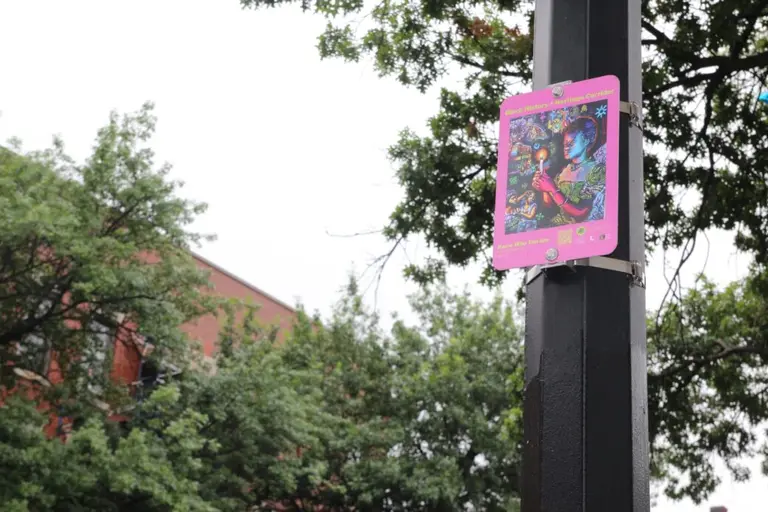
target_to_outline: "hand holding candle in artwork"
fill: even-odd
[[[539,169],[534,173],[533,178],[532,184],[535,189],[538,190],[537,183],[539,179],[539,178],[543,173],[543,158],[539,158]]]
[[[539,159],[539,170],[535,173],[534,177],[538,185],[538,180],[537,178],[545,174],[545,169],[544,165],[545,157],[542,153]],[[552,202],[552,197],[549,193],[544,193],[541,197],[542,201],[545,206],[551,206]],[[534,189],[538,190],[535,185]]]
[[[540,159],[540,163],[539,170],[535,174],[532,183],[533,188],[539,191],[547,193],[553,193],[557,190],[552,179],[543,169],[543,159]]]

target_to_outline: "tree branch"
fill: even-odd
[[[497,73],[503,76],[519,78],[524,78],[524,74],[505,70],[503,69],[490,69],[482,63],[473,60],[465,56],[454,53],[448,53],[449,56],[458,63],[491,73]]]
[[[723,342],[719,340],[715,342],[723,349],[718,352],[709,356],[705,357],[690,359],[677,365],[674,365],[656,374],[648,374],[648,380],[658,380],[673,376],[694,366],[693,371],[706,365],[722,360],[731,356],[740,355],[757,355],[768,358],[768,347],[748,346],[739,346],[733,347],[727,345]]]
[[[723,68],[728,73],[736,71],[741,71],[757,67],[764,67],[768,66],[768,51],[763,52],[739,59],[735,59],[730,56],[715,56],[699,58],[693,60],[691,70],[699,69],[707,67],[716,66]]]
[[[673,44],[673,42],[667,35],[644,19],[641,23],[641,27],[656,37],[656,40],[663,44]]]
[[[653,88],[643,95],[647,97],[655,96],[677,87],[694,87],[711,78],[717,76],[717,73],[704,73],[702,74],[698,74],[669,82],[654,89]]]
[[[768,51],[742,58],[738,58],[755,29],[754,23],[744,31],[739,39],[732,45],[730,54],[726,56],[713,56],[690,59],[691,66],[686,72],[694,71],[709,67],[717,67],[716,72],[698,74],[678,79],[651,90],[647,92],[647,96],[654,96],[677,87],[693,87],[707,80],[714,78],[721,80],[733,73],[759,67],[768,67]],[[650,31],[652,29],[659,32],[659,35],[664,37],[668,44],[674,44],[662,33],[644,21],[643,27]]]

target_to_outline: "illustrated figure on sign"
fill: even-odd
[[[563,136],[563,155],[568,164],[553,178],[545,172],[539,171],[534,175],[532,185],[534,189],[543,193],[546,203],[553,203],[560,211],[552,220],[552,225],[562,225],[591,220],[601,220],[605,212],[603,207],[606,172],[605,164],[596,158],[598,135],[598,124],[594,118],[585,116],[575,118],[565,129]]]
[[[513,222],[516,226],[515,232],[523,232],[537,229],[536,212],[537,214],[537,205],[535,201],[535,193],[531,190],[527,190],[518,196],[510,198],[508,202],[507,213],[515,217]]]
[[[530,167],[531,157],[531,153],[532,151],[530,146],[520,143],[515,143],[512,147],[509,154],[509,163],[508,167],[510,175],[520,174]]]

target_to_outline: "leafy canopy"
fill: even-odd
[[[441,88],[439,112],[429,120],[426,137],[406,129],[389,152],[406,195],[393,212],[384,233],[396,245],[412,237],[423,237],[436,252],[437,257],[406,271],[420,282],[441,276],[446,264],[464,266],[476,260],[487,263],[481,279],[495,284],[504,276],[491,268],[489,249],[492,245],[492,212],[494,202],[498,107],[503,99],[531,84],[534,1],[526,0],[474,1],[388,0],[369,4],[357,0],[301,2],[301,7],[329,19],[318,45],[321,57],[339,57],[352,62],[370,57],[381,75],[394,77],[405,85],[427,90],[449,74],[465,77],[460,89]],[[768,262],[768,148],[768,110],[757,102],[757,93],[768,86],[768,3],[756,0],[644,0],[643,5],[643,74],[646,150],[645,163],[647,241],[650,247],[680,247],[705,228],[716,227],[737,231],[736,247],[752,254],[761,267]],[[255,8],[289,4],[291,0],[239,0],[244,7]],[[685,208],[679,203],[683,191],[697,191],[693,206]]]
[[[423,291],[412,298],[412,305],[419,317],[416,328],[396,320],[389,337],[382,332],[375,316],[367,312],[353,284],[328,323],[312,325],[304,317],[297,326],[294,339],[285,346],[287,364],[306,370],[313,368],[322,376],[319,386],[325,397],[326,410],[346,425],[327,446],[325,483],[300,495],[308,503],[331,505],[336,510],[411,510],[438,511],[475,509],[493,511],[517,510],[521,433],[519,424],[522,387],[522,375],[520,334],[511,307],[499,298],[485,305],[471,300],[466,294],[452,294],[444,287]]]
[[[647,248],[683,248],[682,267],[696,244],[698,234],[711,227],[734,231],[737,248],[754,257],[753,277],[719,292],[704,279],[687,295],[678,290],[649,321],[651,425],[654,474],[666,480],[668,495],[703,500],[717,484],[710,456],[721,455],[740,478],[745,472],[734,464],[738,457],[755,453],[755,427],[768,416],[763,387],[768,348],[761,312],[767,304],[768,224],[768,109],[757,103],[757,92],[768,87],[768,2],[760,0],[644,0],[642,4],[645,155],[644,159],[646,234]],[[369,60],[380,73],[425,92],[448,76],[464,78],[460,86],[440,88],[439,111],[429,120],[425,136],[406,128],[389,152],[405,195],[391,215],[383,234],[396,246],[416,237],[426,240],[436,256],[406,268],[406,274],[422,284],[441,279],[448,265],[463,267],[478,260],[485,265],[480,280],[492,286],[506,275],[491,268],[498,104],[506,97],[531,85],[534,2],[527,0],[477,1],[386,0],[370,4],[357,0],[301,0],[300,7],[329,20],[318,42],[319,55],[354,61]],[[292,0],[239,0],[245,8],[276,7]]]
[[[99,134],[93,156],[80,167],[63,155],[60,142],[44,153],[22,154],[19,148],[1,153],[0,196],[9,228],[0,235],[5,265],[2,269],[2,362],[0,366],[7,389],[20,382],[12,369],[23,368],[45,373],[37,356],[53,350],[66,379],[54,379],[45,395],[12,394],[0,404],[0,500],[12,511],[237,511],[267,507],[286,510],[464,510],[469,503],[486,510],[517,510],[521,369],[519,336],[510,307],[499,300],[487,305],[438,289],[415,296],[413,304],[421,318],[417,329],[399,320],[388,335],[365,308],[353,285],[326,323],[302,314],[287,343],[275,347],[276,334],[255,324],[253,310],[239,316],[236,303],[213,303],[204,296],[205,276],[197,271],[185,251],[198,237],[184,228],[201,207],[174,197],[177,185],[167,181],[167,168],[154,170],[150,151],[141,145],[155,126],[149,105],[133,116],[113,117]],[[169,384],[156,383],[131,398],[122,389],[122,420],[93,408],[79,378],[95,368],[78,364],[103,350],[104,337],[129,344],[125,331],[152,334],[161,353],[183,360],[191,352],[179,328],[183,321],[222,305],[230,320],[222,329],[215,376],[190,368]],[[49,437],[51,421],[71,424],[67,441]],[[105,360],[99,378],[106,384],[111,361]],[[118,325],[117,313],[129,320]]]
[[[61,371],[68,375],[67,383],[80,382],[79,376],[107,377],[108,360],[101,364],[105,336],[127,341],[140,324],[142,332],[157,339],[157,356],[174,352],[178,358],[188,343],[178,326],[212,307],[204,293],[207,277],[197,269],[187,250],[201,238],[186,228],[205,207],[177,196],[180,184],[168,179],[169,166],[155,166],[152,151],[145,145],[156,127],[150,103],[134,114],[121,117],[112,113],[106,126],[99,130],[90,158],[80,166],[65,155],[61,141],[56,140],[51,150],[23,154],[17,142],[12,149],[0,149],[0,288],[0,358],[22,368],[45,375],[47,370],[46,354],[53,353]],[[5,363],[0,368],[5,384],[10,384],[15,375]]]
[[[425,292],[413,299],[421,320],[416,328],[398,320],[390,334],[384,333],[352,287],[325,323],[301,314],[290,339],[280,346],[247,316],[242,324],[231,323],[223,331],[216,375],[186,371],[174,382],[159,386],[147,398],[136,403],[128,421],[120,427],[92,411],[79,418],[67,443],[45,437],[42,428],[49,416],[18,395],[4,405],[0,417],[0,498],[12,511],[179,511],[305,510],[462,511],[470,505],[488,511],[518,511],[521,385],[520,338],[510,307],[498,299],[488,304],[475,303],[465,295],[452,296],[443,289]]]
[[[248,314],[240,325],[232,320],[222,329],[216,375],[188,371],[136,403],[127,422],[120,427],[83,407],[68,444],[45,438],[41,430],[49,416],[17,397],[6,404],[0,417],[0,496],[18,510],[132,510],[139,505],[147,511],[192,510],[238,511],[261,506],[282,510],[465,510],[469,504],[482,510],[518,511],[522,431],[522,342],[514,308],[498,298],[486,305],[441,287],[427,287],[411,300],[418,318],[414,326],[397,319],[388,335],[366,309],[354,285],[326,322],[301,313],[288,340],[276,346],[274,333],[260,328]],[[766,402],[768,378],[760,358],[768,355],[763,341],[762,355],[740,350],[744,343],[761,343],[768,329],[764,313],[767,304],[751,282],[718,290],[709,283],[663,311],[659,323],[649,317],[650,333],[659,341],[652,346],[649,380],[649,405],[654,476],[666,479],[668,494],[701,500],[718,484],[710,455],[722,455],[742,478],[747,476],[735,459],[757,450],[754,427],[768,420]],[[693,319],[681,334],[679,317]],[[689,348],[680,347],[680,336],[689,341]]]
[[[210,442],[199,435],[205,417],[191,409],[178,416],[167,415],[155,421],[151,429],[135,429],[121,437],[102,417],[91,417],[74,430],[66,443],[46,437],[43,427],[50,418],[33,402],[17,394],[0,407],[0,470],[0,502],[8,512],[76,511],[90,512],[145,510],[149,512],[214,512],[218,510],[200,498],[198,483],[190,477],[201,464],[196,453]],[[161,414],[178,401],[178,390],[170,386],[155,392],[146,405]]]

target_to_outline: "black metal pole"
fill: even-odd
[[[526,338],[526,382],[524,403],[523,512],[649,512],[649,477],[644,286],[620,271],[592,266],[556,267],[532,276],[527,285]],[[535,13],[534,86],[537,90],[562,81],[575,81],[613,74],[621,80],[620,101],[641,105],[641,0],[537,0]],[[619,208],[619,247],[608,257],[617,262],[644,262],[644,249],[642,155],[642,135],[637,126],[631,124],[629,116],[622,114],[620,123]]]

